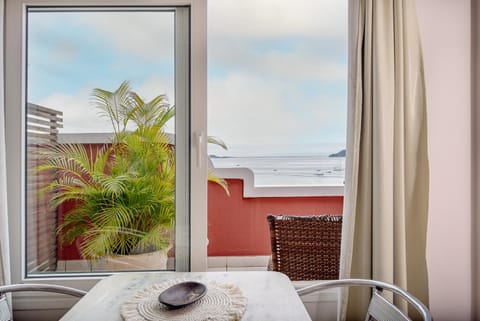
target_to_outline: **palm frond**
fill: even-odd
[[[167,224],[159,224],[150,229],[148,233],[143,236],[137,245],[138,250],[143,251],[141,250],[153,248],[158,250],[168,248],[171,244],[170,239],[171,227]]]
[[[37,153],[40,158],[41,162],[39,167],[37,167],[37,171],[49,169],[54,169],[58,166],[58,170],[64,170],[71,173],[73,175],[86,175],[91,176],[95,171],[100,170],[94,166],[106,166],[107,159],[103,159],[102,150],[97,153],[99,160],[95,160],[90,156],[95,154],[95,152],[91,146],[87,148],[84,144],[52,144],[40,149],[39,149]]]
[[[107,195],[116,195],[114,194],[120,195],[125,192],[126,186],[126,181],[128,181],[128,175],[125,174],[117,176],[106,175],[102,173],[94,177],[94,181],[98,183],[101,191]]]
[[[104,89],[96,88],[93,90],[91,95],[92,99],[92,104],[99,109],[99,113],[100,115],[109,119],[111,123],[115,133],[121,133],[125,131],[131,115],[132,107],[132,99],[130,93],[130,87],[128,82],[124,81],[120,85],[113,93]]]
[[[102,212],[97,213],[95,219],[95,223],[100,226],[108,226],[127,227],[131,225],[136,218],[134,214],[131,209],[121,204],[117,204],[116,206],[112,207],[104,208]]]
[[[216,175],[215,174],[212,169],[208,169],[208,181],[210,181],[219,185],[223,188],[227,195],[230,196],[230,194],[227,181],[225,179],[221,178]]]
[[[112,251],[118,243],[116,242],[118,233],[118,229],[112,228],[105,228],[103,229],[91,229],[85,232],[82,239],[80,246],[80,250],[84,258],[89,259],[99,259],[109,255],[116,254]]]
[[[228,150],[228,148],[226,144],[223,140],[218,137],[210,136],[208,136],[208,143],[210,143],[221,147],[226,150]]]
[[[174,106],[170,106],[167,99],[166,95],[159,95],[155,97],[149,102],[145,102],[137,93],[131,92],[131,97],[134,104],[132,115],[132,119],[136,124],[138,128],[156,125],[162,128],[168,120],[174,116]]]

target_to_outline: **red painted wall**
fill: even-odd
[[[71,244],[62,243],[61,239],[57,235],[57,260],[75,260],[82,259],[79,248],[78,249],[79,242],[75,242]],[[57,211],[58,215],[57,216],[57,221],[60,225],[63,221],[64,215],[75,206],[75,202],[71,201],[67,201],[62,204],[58,206]]]
[[[79,244],[78,240],[72,244],[68,244],[62,243],[61,239],[57,235],[57,260],[75,260],[82,259],[78,246]],[[57,226],[62,223],[64,218],[65,214],[76,206],[76,203],[73,201],[66,201],[59,205],[57,209]],[[98,150],[104,146],[104,144],[87,144],[85,145],[87,153],[90,157],[94,158]]]
[[[266,217],[269,214],[307,215],[328,214],[341,214],[343,210],[343,196],[329,197],[277,197],[243,198],[243,179],[227,179],[231,195],[227,196],[221,187],[209,181],[208,192],[208,237],[209,241],[208,256],[243,256],[266,255],[271,254],[269,229]]]
[[[209,241],[208,256],[245,256],[270,255],[270,247],[269,230],[266,218],[268,214],[311,215],[324,214],[341,214],[343,209],[343,197],[277,197],[243,198],[243,179],[227,179],[231,195],[227,196],[225,192],[220,186],[209,182],[208,189],[208,237]],[[76,244],[62,246],[59,242],[57,252],[59,260],[69,260],[82,259]],[[65,204],[58,209],[59,221],[63,219],[63,213],[74,204]]]

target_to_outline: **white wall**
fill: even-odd
[[[470,31],[470,0],[417,0],[417,9],[421,32],[425,67],[428,110],[430,173],[430,201],[427,257],[429,270],[430,290],[430,305],[435,321],[471,320],[471,226],[471,106],[470,72],[471,68]]]

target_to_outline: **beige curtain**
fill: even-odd
[[[4,23],[4,1],[0,0],[0,76],[0,154],[0,284],[5,284],[10,282],[10,269],[9,254],[8,231],[7,202],[6,170],[5,130],[5,120],[4,97],[4,78],[3,57],[4,31],[3,27]]]
[[[429,171],[428,167],[425,89],[422,56],[414,0],[349,0],[349,77],[347,155],[343,235],[340,274],[342,278],[370,278],[393,283],[409,291],[428,305],[428,284],[425,252],[427,223]],[[369,299],[369,292],[352,288],[349,294],[343,293],[340,318],[350,320],[363,320]]]

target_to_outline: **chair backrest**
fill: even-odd
[[[338,279],[339,275],[340,249],[341,242],[342,216],[338,215],[304,216],[276,215],[268,215],[267,220],[269,224],[272,255],[272,270],[284,273],[292,280],[327,280]]]
[[[373,320],[382,321],[411,321],[411,318],[382,296],[383,291],[386,290],[391,292],[401,297],[419,312],[420,316],[426,321],[431,321],[431,315],[427,307],[417,298],[408,292],[395,285],[388,283],[374,280],[362,279],[341,279],[331,281],[319,282],[314,284],[297,290],[297,293],[301,296],[314,292],[320,291],[331,288],[338,287],[367,286],[374,289],[366,315],[365,321]]]
[[[37,291],[44,292],[51,292],[63,294],[81,298],[87,293],[84,291],[69,287],[61,286],[57,285],[43,284],[14,284],[12,285],[4,285],[0,286],[0,321],[12,320],[12,318],[5,294],[11,292]]]

